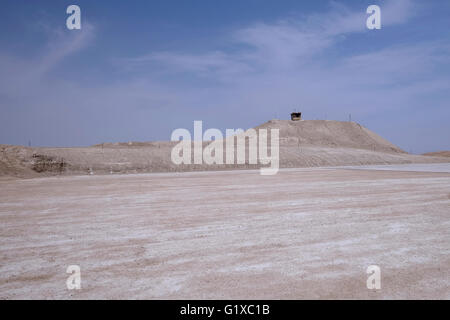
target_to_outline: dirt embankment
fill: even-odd
[[[123,173],[197,171],[240,169],[260,169],[260,165],[249,164],[235,165],[175,165],[171,160],[171,151],[176,142],[130,142],[128,143],[107,143],[95,145],[91,147],[73,148],[34,148],[4,145],[0,145],[0,176],[31,177],[46,175],[69,174],[100,174]],[[280,136],[280,168],[305,167],[412,163],[449,162],[449,158],[441,155],[410,155],[380,136],[357,123],[321,120],[292,121],[284,120],[272,120],[255,128],[256,130],[278,128]]]
[[[441,151],[437,152],[432,152],[423,154],[423,155],[428,156],[445,157],[450,157],[450,151]]]

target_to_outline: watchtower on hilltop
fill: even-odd
[[[297,121],[301,120],[301,112],[292,112],[291,115],[291,120],[293,121]]]

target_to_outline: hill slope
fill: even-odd
[[[403,150],[371,131],[357,123],[326,120],[305,120],[301,121],[279,120],[271,120],[255,128],[279,128],[280,132],[281,144],[288,144],[321,147],[334,147],[363,149],[381,152],[405,153]]]

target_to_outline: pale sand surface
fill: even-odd
[[[214,299],[332,299],[383,299],[400,298],[413,299],[450,299],[450,174],[445,172],[420,172],[315,168],[281,170],[276,176],[261,176],[257,170],[215,172],[74,176],[0,181],[0,299],[42,298],[55,299],[162,299]],[[66,267],[73,264],[81,266],[82,289],[69,291],[66,287]],[[375,291],[366,289],[366,268],[373,264],[380,266],[382,289]]]
[[[381,170],[400,171],[404,171],[427,172],[443,172],[450,173],[450,163],[430,163],[426,164],[426,163],[422,164],[418,163],[419,164],[410,164],[388,165],[374,165],[352,166],[346,166],[341,168],[361,170]]]

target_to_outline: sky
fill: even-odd
[[[86,146],[104,142],[170,140],[172,131],[178,128],[193,130],[193,120],[202,120],[204,128],[232,129],[253,127],[272,119],[288,119],[293,111],[301,111],[305,119],[320,119],[348,121],[349,117],[409,152],[420,153],[450,149],[450,1],[388,0],[309,1],[287,0],[236,0],[94,1],[90,0],[54,1],[3,0],[0,15],[0,144],[43,146]],[[370,30],[366,28],[367,7],[373,4],[381,7],[381,30]],[[81,10],[81,30],[70,30],[66,28],[67,6],[77,4]]]

